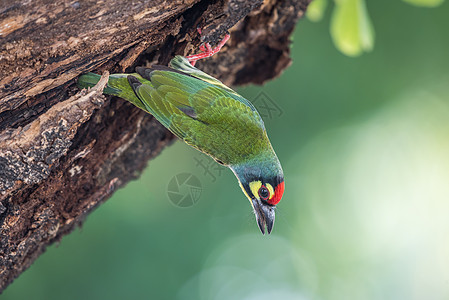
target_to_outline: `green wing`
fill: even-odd
[[[231,164],[235,161],[240,161],[244,158],[260,152],[261,148],[266,148],[269,144],[262,119],[253,106],[245,99],[228,88],[222,88],[220,82],[216,83],[209,82],[191,74],[185,74],[179,71],[160,70],[138,69],[138,73],[151,82],[151,84],[143,84],[133,76],[127,77],[137,96],[148,111],[159,121],[176,135],[192,146],[208,154],[225,164]]]
[[[174,69],[190,75],[209,83],[228,91],[228,92],[236,94],[233,90],[229,88],[220,81],[213,77],[207,74],[191,65],[189,61],[185,57],[177,55],[170,61],[169,66]]]
[[[185,57],[177,55],[170,61],[169,65],[174,69],[190,75],[210,84],[224,90],[235,99],[243,103],[248,106],[253,110],[256,110],[252,103],[247,100],[225,85],[217,79],[207,74],[191,65],[189,61]]]

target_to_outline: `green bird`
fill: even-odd
[[[198,55],[190,57],[177,56],[172,59],[168,66],[155,65],[149,68],[137,67],[134,74],[111,74],[103,93],[120,97],[152,115],[170,131],[189,145],[210,156],[217,162],[230,168],[238,179],[241,188],[251,203],[261,232],[265,235],[265,226],[271,234],[275,218],[275,207],[282,198],[284,190],[284,180],[282,168],[268,138],[263,121],[256,109],[251,103],[218,80],[195,68],[192,64],[198,59]],[[89,73],[79,77],[78,84],[80,88],[92,87],[99,81],[100,75]]]

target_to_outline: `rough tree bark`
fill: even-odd
[[[166,64],[176,54],[190,55],[204,40],[215,44],[227,30],[231,32],[231,39],[220,54],[196,65],[228,84],[261,83],[276,76],[289,65],[289,37],[297,21],[303,14],[310,0],[226,0],[204,1],[197,0],[173,1],[82,1],[17,0],[0,2],[0,291],[22,272],[51,244],[80,224],[92,210],[112,195],[113,191],[139,175],[149,159],[156,155],[175,138],[150,116],[126,102],[101,95],[102,85],[88,91],[79,91],[76,87],[76,77],[88,71],[132,72],[135,66],[155,63]],[[201,38],[196,31],[197,27],[204,29]]]

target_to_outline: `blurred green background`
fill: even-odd
[[[229,170],[211,169],[216,178],[206,174],[194,158],[207,160],[185,144],[177,142],[152,161],[140,179],[129,184],[91,214],[83,226],[49,249],[3,293],[2,299],[327,299],[449,299],[449,6],[447,2],[437,8],[416,7],[401,1],[368,1],[367,6],[375,31],[376,40],[373,51],[356,58],[345,57],[334,46],[329,33],[332,12],[328,9],[320,23],[301,20],[295,32],[292,50],[293,64],[277,79],[265,85],[237,89],[248,99],[255,100],[263,115],[263,103],[275,102],[278,106],[272,115],[264,118],[271,141],[283,165],[286,181],[286,192],[278,208],[273,234],[263,237],[258,229],[248,201],[242,193],[233,174]],[[192,173],[201,181],[202,192],[197,204],[181,209],[169,202],[166,186],[174,176],[182,172]]]

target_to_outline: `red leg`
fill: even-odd
[[[230,36],[231,35],[227,34],[225,36],[215,48],[212,48],[210,44],[208,43],[205,44],[200,46],[200,50],[203,52],[198,54],[188,56],[186,57],[192,65],[193,66],[195,65],[196,61],[197,61],[204,58],[210,57],[215,54],[218,53],[228,40],[229,40]],[[198,32],[201,32],[200,28],[199,30],[198,28]]]

